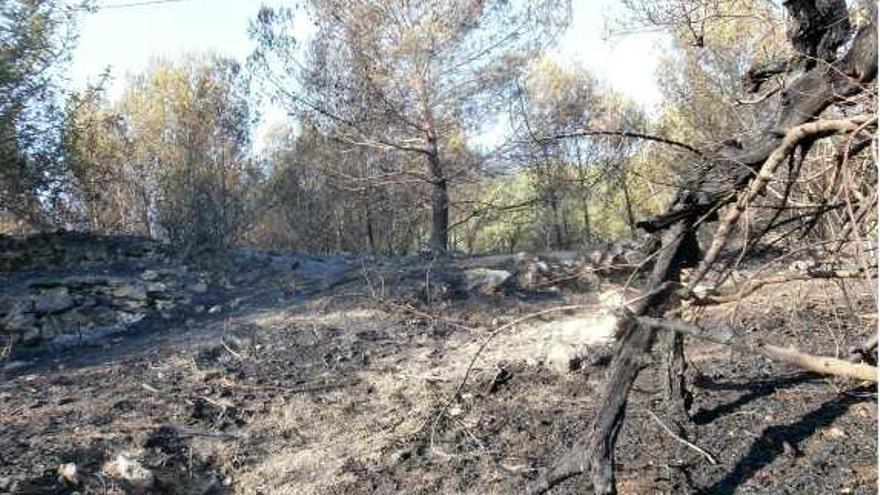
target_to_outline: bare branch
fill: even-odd
[[[739,338],[731,332],[727,332],[711,329],[680,321],[669,321],[648,317],[635,317],[638,324],[654,329],[677,332],[692,337],[728,346],[745,353],[757,353],[769,358],[791,364],[800,368],[817,373],[838,376],[873,382],[877,383],[877,368],[866,364],[856,364],[836,358],[810,355],[793,348],[783,348],[758,340],[746,341]]]

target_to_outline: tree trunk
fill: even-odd
[[[553,232],[554,236],[553,247],[556,249],[563,249],[564,236],[562,222],[560,216],[560,210],[559,201],[555,194],[550,197],[550,202],[553,218]]]
[[[586,243],[590,243],[592,238],[591,231],[590,219],[589,206],[589,197],[585,194],[583,198],[583,209],[584,231],[584,240]]]
[[[432,177],[432,192],[431,197],[432,219],[430,242],[430,248],[434,254],[442,256],[447,254],[448,246],[449,212],[449,200],[447,180],[444,175],[440,158],[438,154],[430,154],[429,159],[430,170]]]
[[[366,219],[365,217],[366,225],[366,232],[370,253],[377,253],[377,249],[374,231],[372,205],[371,206],[372,200],[371,195],[369,190],[367,190],[366,197]]]
[[[663,337],[666,349],[666,363],[665,386],[667,409],[670,418],[673,422],[680,436],[684,436],[684,427],[689,417],[688,412],[692,401],[692,397],[686,386],[685,374],[687,367],[684,357],[684,344],[682,334],[671,332]]]
[[[633,207],[625,173],[621,180],[622,192],[623,192],[626,217],[630,232],[634,238],[637,233],[637,229]]]

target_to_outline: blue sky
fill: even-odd
[[[247,35],[248,21],[255,16],[262,3],[279,3],[265,0],[185,0],[174,2],[114,8],[113,6],[134,3],[139,0],[98,0],[97,5],[110,7],[84,16],[80,24],[80,37],[71,66],[71,83],[79,88],[96,78],[109,65],[113,78],[109,90],[111,96],[118,94],[123,87],[126,74],[137,73],[144,69],[153,56],[174,57],[184,53],[214,52],[244,60],[254,47]],[[661,38],[655,33],[635,34],[607,41],[602,38],[606,16],[614,14],[619,5],[615,0],[573,0],[574,7],[571,26],[553,53],[561,63],[580,63],[609,86],[629,96],[650,111],[661,99],[654,80]],[[264,130],[284,115],[280,110],[266,108]],[[307,22],[303,17],[303,28],[307,30]]]

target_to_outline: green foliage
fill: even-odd
[[[188,58],[179,62],[156,60],[146,72],[132,79],[120,100],[111,103],[102,101],[99,92],[88,92],[80,96],[73,108],[71,122],[64,136],[69,160],[86,216],[93,230],[100,231],[137,233],[166,238],[189,251],[225,246],[236,240],[247,224],[255,172],[250,155],[250,109],[248,97],[249,82],[235,62],[217,56],[203,61]]]
[[[63,191],[64,172],[60,156],[59,135],[64,116],[57,104],[64,97],[58,84],[60,73],[69,57],[74,38],[73,5],[57,0],[4,0],[0,5],[0,209],[15,217],[38,225],[50,222],[47,210]]]

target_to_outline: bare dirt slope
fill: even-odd
[[[0,386],[0,493],[241,493],[245,494],[518,493],[585,429],[599,396],[609,355],[597,294],[616,286],[607,280],[589,290],[532,293],[504,290],[494,294],[448,295],[439,284],[427,301],[420,281],[444,271],[424,261],[299,259],[288,280],[260,276],[227,291],[217,311],[119,339],[102,347],[79,348],[10,363]],[[690,439],[718,459],[717,466],[668,435],[652,415],[664,416],[657,365],[642,374],[632,398],[618,450],[617,469],[622,493],[790,494],[877,493],[877,390],[800,372],[755,356],[734,355],[722,347],[692,342],[688,351],[695,393]],[[845,327],[829,295],[834,288],[810,282],[790,293],[737,308],[737,316],[755,329],[775,325],[774,342],[797,342],[805,350],[827,353],[856,341],[872,327]],[[454,394],[472,357],[491,330],[528,313],[565,304],[588,305],[586,309],[542,317],[503,331],[485,350],[464,386]],[[553,363],[554,346],[575,344],[566,340],[583,317],[589,344],[570,372]],[[795,313],[783,313],[787,297],[816,299]],[[576,478],[553,493],[579,493]],[[721,311],[707,317],[722,321],[731,315]]]

